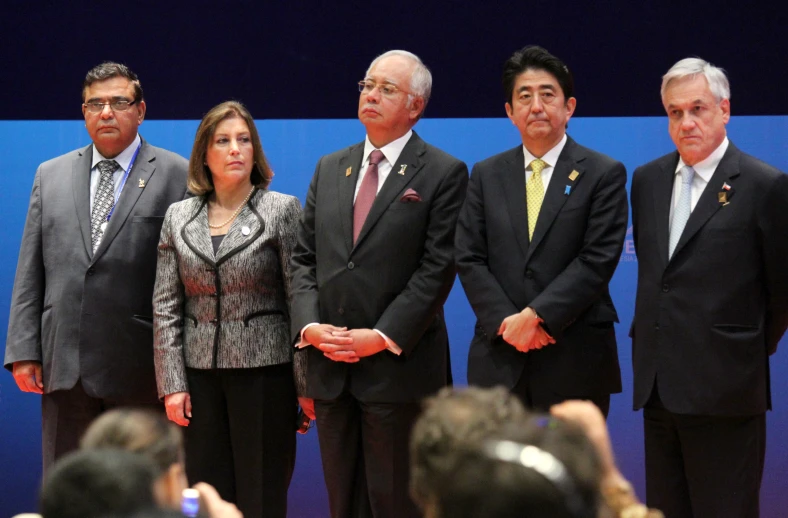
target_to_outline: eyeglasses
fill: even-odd
[[[116,99],[111,101],[105,102],[92,101],[87,103],[82,103],[88,112],[96,114],[103,112],[105,106],[109,105],[112,111],[119,112],[126,111],[137,102],[137,100],[129,101],[125,99]]]
[[[380,91],[383,96],[390,98],[395,96],[399,92],[411,95],[411,93],[402,89],[401,89],[394,85],[389,83],[377,83],[371,80],[363,80],[358,82],[359,93],[370,93],[376,88]]]

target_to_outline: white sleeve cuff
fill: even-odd
[[[301,349],[310,345],[310,343],[304,340],[304,333],[309,327],[314,326],[319,324],[317,322],[313,322],[306,325],[301,329],[300,336],[300,340],[295,346],[296,348]]]
[[[398,356],[401,355],[402,351],[399,346],[382,332],[377,329],[372,329],[376,332],[385,340],[387,348],[389,351]]]

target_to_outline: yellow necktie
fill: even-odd
[[[529,239],[532,239],[538,216],[540,211],[544,196],[544,186],[541,175],[542,170],[548,165],[541,159],[535,159],[529,164],[532,171],[532,175],[526,184],[526,193]]]

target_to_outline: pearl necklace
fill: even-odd
[[[243,207],[249,200],[254,192],[256,188],[254,185],[246,197],[229,218],[221,224],[218,225],[208,224],[209,228],[214,229],[220,229],[226,226],[232,222],[236,217],[239,213]]]

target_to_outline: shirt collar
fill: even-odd
[[[124,171],[127,171],[134,153],[141,142],[141,137],[137,134],[133,142],[117,156],[114,159]],[[93,145],[92,164],[91,169],[95,168],[98,163],[106,159],[100,154],[94,143]]]
[[[382,147],[379,149],[384,155],[389,164],[393,167],[413,133],[410,129],[406,134]],[[365,139],[364,153],[363,155],[362,164],[367,162],[369,156],[373,150],[378,149],[370,141],[368,135]]]
[[[726,136],[720,145],[705,159],[692,166],[692,169],[707,183],[709,182],[719,164],[728,148],[729,142]],[[686,165],[680,157],[675,173],[678,173]]]
[[[547,167],[554,168],[561,153],[567,141],[567,135],[565,133],[557,145],[556,145],[541,157],[537,157],[530,153],[524,145],[523,146],[525,161],[525,167],[527,168],[533,160],[540,158],[549,165]]]

